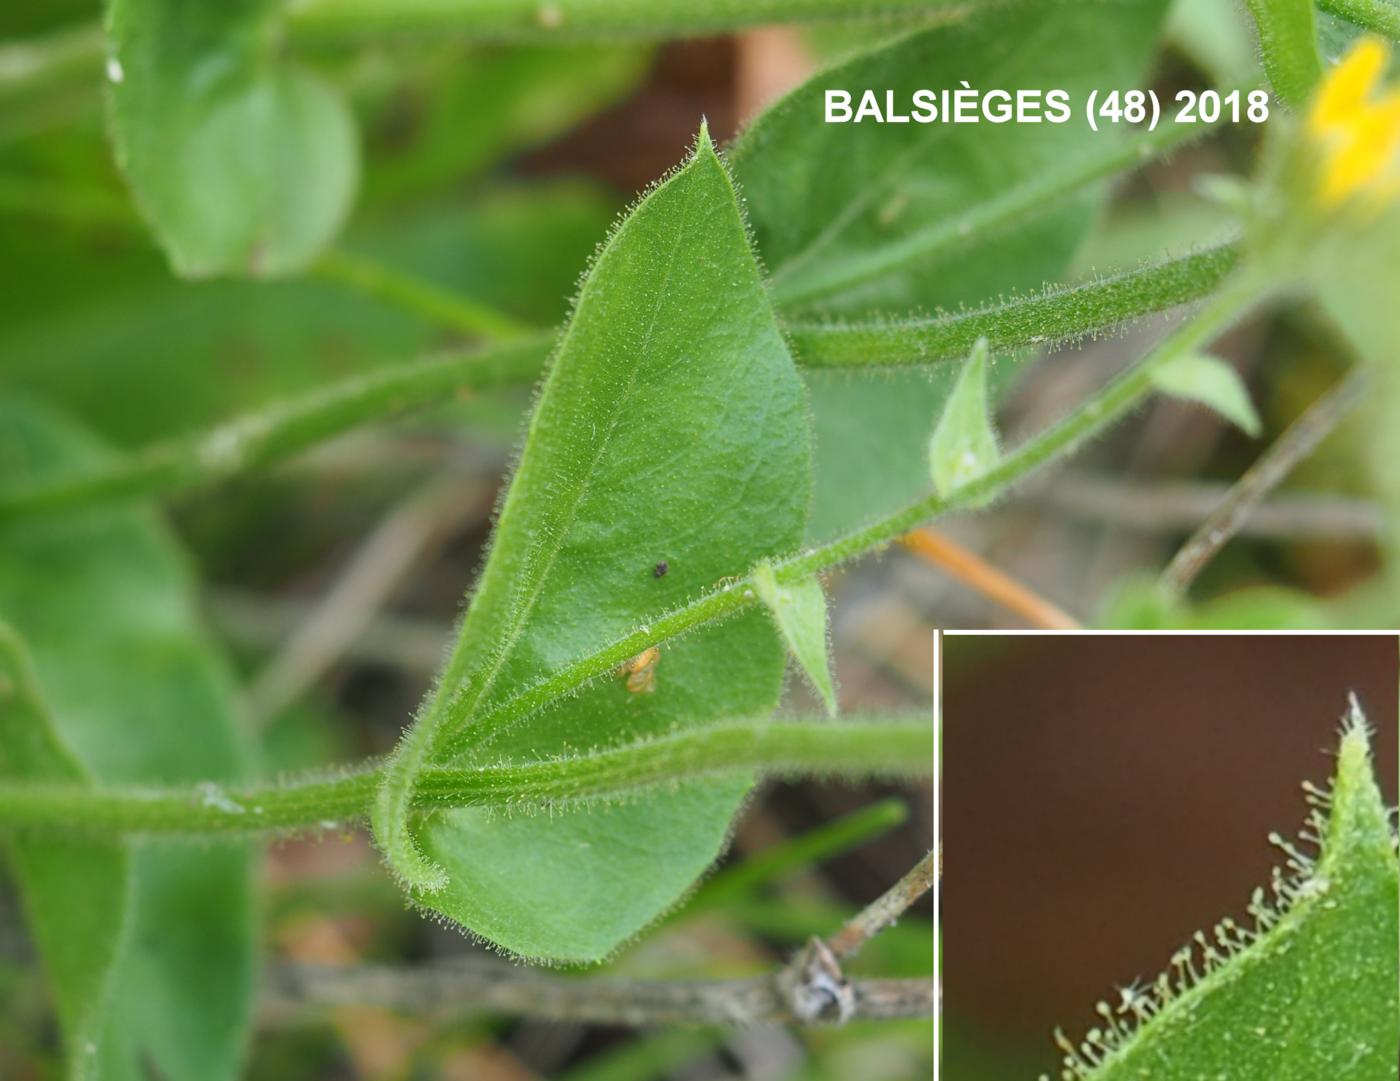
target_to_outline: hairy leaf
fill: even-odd
[[[986,339],[979,339],[962,369],[929,442],[929,462],[934,488],[940,495],[947,496],[984,473],[995,465],[1000,455],[998,439],[988,410],[988,351]]]
[[[1008,290],[1034,290],[1062,275],[1091,219],[1100,192],[1092,177],[1131,166],[1115,133],[1089,131],[1080,110],[1068,123],[888,124],[823,124],[826,89],[890,91],[906,108],[914,89],[957,90],[962,79],[980,91],[1064,88],[1081,107],[1091,88],[1140,86],[1165,6],[1163,0],[1117,0],[1091,4],[1058,3],[973,10],[866,52],[810,80],[757,119],[734,145],[734,169],[746,198],[760,253],[772,274],[775,297],[785,313],[814,309],[851,316],[989,303]],[[938,366],[925,372],[868,373],[809,372],[819,449],[810,537],[827,539],[918,496],[928,488],[926,437],[929,418],[939,413],[956,373]]]
[[[689,163],[642,200],[600,253],[555,355],[466,620],[435,696],[397,751],[375,814],[376,836],[417,899],[515,954],[583,962],[599,959],[674,903],[715,857],[750,779],[695,780],[624,803],[564,808],[543,819],[475,809],[440,812],[409,833],[407,811],[416,772],[463,725],[470,756],[479,761],[559,756],[723,718],[759,715],[775,706],[786,657],[764,613],[754,611],[637,657],[619,673],[538,714],[488,728],[471,721],[565,664],[634,629],[638,613],[665,611],[726,577],[745,574],[757,558],[794,548],[801,540],[807,504],[810,438],[802,388],[766,297],[729,177],[704,132]]]
[[[126,509],[9,527],[0,533],[0,612],[24,637],[53,711],[59,735],[95,780],[113,783],[211,782],[208,799],[220,799],[216,782],[246,775],[248,753],[233,721],[231,681],[200,630],[180,553],[147,511]],[[250,1012],[255,964],[251,850],[244,843],[195,844],[146,842],[134,844],[126,937],[111,977],[112,994],[97,1052],[101,1079],[146,1079],[152,1076],[208,1081],[237,1075]],[[0,474],[35,477],[100,460],[103,451],[74,427],[35,405],[9,399],[0,402]],[[120,905],[122,900],[102,891],[83,898],[87,906]]]
[[[70,1077],[96,1077],[95,1048],[104,1028],[109,976],[118,956],[126,914],[129,867],[127,847],[123,842],[83,838],[29,837],[19,835],[7,839],[6,849],[20,888],[26,918],[45,966],[62,1025]],[[21,779],[87,783],[90,777],[60,736],[37,685],[28,654],[11,628],[0,622],[0,776]]]
[[[752,577],[755,589],[772,616],[789,649],[813,687],[821,697],[830,715],[834,717],[838,710],[829,657],[827,606],[822,586],[814,575],[792,584],[779,583],[771,563],[765,560],[755,567]]]
[[[301,269],[330,241],[349,209],[359,170],[354,120],[336,90],[314,74],[278,58],[270,22],[281,6],[270,0],[242,0],[192,5],[170,0],[112,0],[108,17],[111,118],[119,158],[137,202],[180,275],[197,277],[221,274],[274,275]]]
[[[1225,1076],[1234,1081],[1314,1081],[1321,1077],[1379,1081],[1397,1078],[1396,1048],[1400,1045],[1400,930],[1397,926],[1400,886],[1395,837],[1375,781],[1366,724],[1354,702],[1341,742],[1331,792],[1309,789],[1315,809],[1308,826],[1322,842],[1316,858],[1275,837],[1290,859],[1290,872],[1277,879],[1273,901],[1258,889],[1250,906],[1254,930],[1227,921],[1177,954],[1170,969],[1149,990],[1124,992],[1120,1003],[1098,1008],[1102,1019],[1112,1013],[1111,1032],[1100,1026],[1086,1038],[1091,1055],[1064,1040],[1066,1076],[1094,1081],[1187,1081]],[[1150,1014],[1132,1033],[1133,1020]]]
[[[1174,359],[1154,371],[1153,380],[1159,390],[1174,397],[1198,402],[1212,409],[1251,436],[1259,435],[1261,423],[1247,388],[1234,367],[1220,358],[1200,353],[1188,353]]]

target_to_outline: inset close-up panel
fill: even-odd
[[[1400,1031],[1397,1027],[1395,806],[1397,745],[1397,641],[1393,635],[949,635],[942,653],[942,828],[946,866],[941,905],[943,1077],[962,1079],[1060,1077],[1305,1081],[1319,1076],[1381,1081],[1395,1077]]]

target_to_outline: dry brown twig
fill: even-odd
[[[261,998],[265,1018],[272,1023],[320,1009],[368,1005],[416,1013],[462,1015],[484,1013],[512,1014],[561,1021],[636,1026],[668,1024],[745,1026],[766,1022],[801,1024],[843,1023],[852,1019],[884,1020],[933,1016],[934,979],[846,979],[839,965],[894,920],[933,885],[934,853],[930,853],[894,886],[825,941],[813,937],[784,967],[767,975],[740,979],[671,981],[557,976],[482,957],[405,968],[373,965],[336,966],[283,963],[269,970]]]
[[[1179,595],[1185,592],[1203,569],[1238,531],[1259,503],[1334,430],[1345,416],[1360,403],[1371,381],[1370,369],[1358,367],[1354,369],[1304,411],[1239,479],[1224,498],[1181,548],[1161,576],[1160,585],[1168,592]]]

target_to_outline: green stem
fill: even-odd
[[[959,249],[992,232],[998,231],[1029,215],[1042,212],[1047,206],[1081,192],[1087,185],[1113,177],[1207,134],[1214,124],[1189,125],[1163,122],[1154,131],[1137,133],[1114,141],[1114,145],[1105,151],[1074,160],[1062,169],[1045,171],[979,204],[957,219],[942,219],[861,254],[844,253],[840,259],[817,259],[820,249],[814,245],[773,275],[774,296],[779,306],[793,306],[822,300],[885,275],[916,261],[923,262]]]
[[[1400,8],[1386,0],[1317,0],[1317,6],[1323,10],[1351,22],[1358,27],[1382,34],[1394,40],[1400,41]]]
[[[849,324],[791,323],[786,327],[795,352],[807,368],[905,366],[966,357],[977,340],[985,337],[993,350],[1006,350],[1031,345],[1054,345],[1088,336],[1150,313],[1198,299],[1220,285],[1239,257],[1237,245],[1227,244],[1156,265],[1077,285],[1053,288],[1034,296],[1018,298],[981,309],[924,319]]]
[[[533,328],[470,298],[452,293],[418,277],[406,274],[372,260],[342,251],[331,251],[322,256],[311,268],[316,275],[469,335],[499,340],[517,339],[533,334]]]
[[[908,721],[821,723],[727,723],[574,758],[467,769],[429,768],[418,777],[415,801],[420,808],[474,806],[546,806],[560,801],[611,796],[705,774],[751,769],[782,775],[837,774],[844,776],[927,776],[932,768],[932,727],[926,719]],[[333,827],[365,819],[382,779],[382,769],[365,769],[341,775],[253,787],[202,785],[181,789],[107,788],[15,782],[0,782],[0,829],[90,834],[243,834]]]
[[[1264,67],[1276,95],[1285,104],[1295,107],[1307,100],[1321,75],[1321,63],[1318,55],[1313,0],[1245,0],[1256,24]]]
[[[530,382],[538,372],[552,343],[543,335],[517,344],[432,357],[346,380],[259,413],[247,414],[196,436],[161,442],[129,456],[115,457],[86,471],[46,477],[0,492],[0,521],[76,509],[97,503],[193,489],[220,481],[253,467],[277,461],[373,419],[381,419],[408,407],[427,405],[464,390],[482,391]]]
[[[161,442],[83,472],[54,476],[0,488],[0,521],[67,511],[102,502],[177,493],[212,485],[253,467],[277,461],[364,423],[383,419],[397,410],[430,405],[459,390],[481,391],[507,385],[527,385],[538,377],[553,341],[544,334],[517,343],[443,355],[354,376],[268,410],[243,415],[201,434]],[[987,336],[998,349],[1072,340],[1113,325],[1199,298],[1220,283],[1238,254],[1233,246],[1224,246],[1084,285],[1058,289],[971,312],[899,323],[817,324],[800,322],[789,327],[799,361],[810,368],[856,368],[933,363],[963,357],[977,336]]]
[[[444,31],[487,40],[560,40],[627,37],[658,39],[715,34],[738,28],[765,24],[898,15],[922,15],[939,10],[962,11],[970,5],[949,0],[542,0],[304,0],[288,11],[293,34],[322,34]]]
[[[948,496],[931,495],[842,538],[774,564],[780,582],[793,584],[890,543],[916,526],[952,511],[980,506],[1005,493],[1051,461],[1065,456],[1132,410],[1153,392],[1155,372],[1172,360],[1207,345],[1268,293],[1272,283],[1252,274],[1236,273],[1191,320],[1179,327],[1142,360],[1079,405],[1071,414],[1002,458],[994,468]],[[449,703],[443,729],[446,733],[433,757],[444,759],[484,745],[500,731],[552,701],[573,692],[651,646],[758,604],[755,590],[748,578],[726,585],[640,627],[619,640],[552,673],[548,677],[470,720]]]

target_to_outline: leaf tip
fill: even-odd
[[[706,153],[715,157],[716,151],[708,126],[708,119],[702,115],[695,140],[694,156],[698,158]]]

